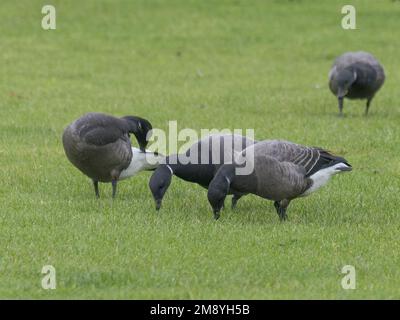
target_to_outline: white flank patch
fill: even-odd
[[[343,172],[339,169],[344,167],[349,168],[349,166],[343,163],[338,163],[333,166],[329,167],[328,167],[318,171],[312,175],[311,174],[310,178],[313,182],[312,186],[303,193],[302,196],[306,196],[316,191],[320,188],[324,186],[330,180],[331,176],[332,176],[338,173]]]
[[[153,169],[157,167],[159,162],[162,158],[162,156],[158,156],[154,155],[151,151],[146,150],[147,153],[142,152],[139,148],[132,147],[132,153],[133,153],[131,162],[128,168],[122,171],[120,175],[119,180],[125,179],[135,175],[141,171],[146,170]]]

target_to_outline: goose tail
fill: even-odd
[[[322,159],[325,163],[325,167],[332,167],[336,171],[351,171],[352,167],[350,163],[344,158],[339,156],[337,156],[325,150],[324,149],[321,153],[321,157]]]
[[[334,173],[335,172],[337,173],[341,172],[350,171],[352,170],[352,166],[345,158],[338,156],[337,156],[330,152],[326,150],[318,148],[316,148],[319,152],[319,158],[318,160],[310,171],[308,172],[307,177],[311,176],[315,173],[321,170],[328,168],[332,168]]]

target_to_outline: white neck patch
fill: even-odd
[[[170,170],[172,176],[174,174],[172,168],[167,164],[166,163],[166,167]]]

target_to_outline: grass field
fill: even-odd
[[[351,1],[357,10],[357,30],[342,30],[341,25],[343,1],[216,1],[110,1],[47,1],[57,9],[57,29],[46,31],[41,28],[43,0],[2,0],[0,6],[0,158],[0,298],[50,298],[269,299],[317,299],[400,298],[400,215],[399,211],[400,171],[400,71],[399,67],[400,1]],[[235,211],[226,208],[215,222],[203,188],[175,178],[165,198],[162,210],[156,214],[148,184],[149,172],[120,183],[117,200],[111,201],[111,185],[101,185],[101,199],[96,201],[90,181],[67,161],[61,143],[62,130],[71,121],[88,111],[99,111],[121,116],[128,114],[140,115],[150,120],[155,127],[167,130],[169,120],[177,120],[179,128],[255,128],[256,139],[281,138],[308,145],[325,147],[347,158],[354,168],[351,173],[337,176],[323,189],[309,197],[293,202],[288,210],[289,220],[281,224],[271,202],[253,196],[243,197]],[[337,118],[337,103],[327,86],[327,74],[334,58],[345,51],[360,50],[371,51],[386,67],[387,81],[374,100],[368,117],[364,117],[364,101],[345,101],[345,118]],[[57,290],[45,290],[41,288],[42,266],[52,264],[57,271]],[[343,265],[353,265],[356,269],[357,289],[344,291],[341,286]]]

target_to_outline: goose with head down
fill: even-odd
[[[206,137],[196,142],[183,154],[175,154],[167,157],[154,172],[149,182],[149,186],[156,204],[156,211],[161,208],[163,198],[170,185],[173,175],[177,176],[182,179],[189,182],[196,183],[205,188],[207,188],[220,166],[226,163],[233,163],[235,154],[240,152],[247,147],[255,143],[254,141],[245,137],[240,135],[224,134],[214,134]],[[234,192],[232,200],[232,207],[234,207],[239,199],[242,195]]]
[[[286,210],[291,200],[308,195],[325,185],[333,175],[346,171],[351,171],[353,167],[343,158],[335,155],[321,148],[303,146],[292,142],[277,140],[266,140],[257,143],[243,150],[241,156],[245,162],[251,162],[253,170],[250,175],[236,175],[236,169],[240,166],[236,163],[228,164],[221,166],[208,187],[208,199],[212,207],[215,219],[218,219],[225,198],[228,193],[253,194],[274,201],[274,205],[281,220],[287,219]]]

